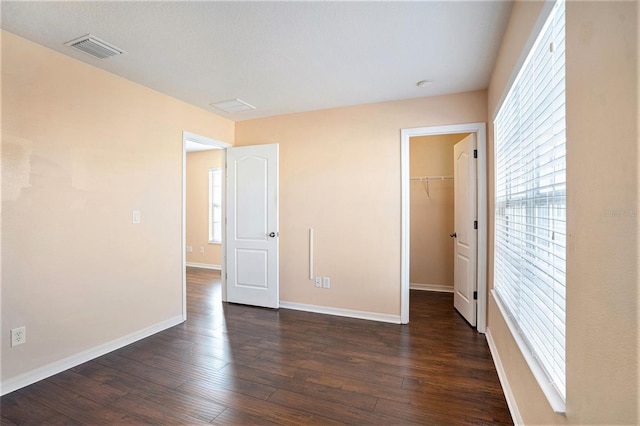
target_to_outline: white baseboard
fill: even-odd
[[[505,397],[511,415],[515,426],[524,425],[524,423],[520,413],[514,396],[509,383],[502,363],[489,328],[487,327],[485,335],[496,369]]]
[[[221,265],[209,264],[190,262],[186,262],[185,266],[191,267],[195,267],[204,269],[208,269],[221,271]]]
[[[449,286],[438,285],[432,284],[428,284],[410,283],[410,289],[413,290],[429,291],[438,292],[442,292],[453,293],[454,291],[453,287]]]
[[[371,312],[352,310],[330,307],[321,306],[297,303],[294,302],[280,301],[280,307],[282,308],[310,312],[347,317],[361,319],[391,323],[400,324],[400,316],[398,315],[383,314]]]
[[[181,323],[184,321],[181,315],[132,333],[95,347],[35,369],[4,381],[0,385],[0,395],[4,395],[49,377],[118,349]]]

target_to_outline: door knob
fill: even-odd
[[[449,237],[455,238],[457,237],[457,233],[453,232],[455,233],[450,233],[449,235],[451,236]]]
[[[278,235],[274,232],[272,232],[268,234],[269,237],[274,238]]]

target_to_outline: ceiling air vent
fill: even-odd
[[[84,36],[65,43],[66,45],[88,54],[99,59],[104,59],[125,53],[124,51],[90,34]]]
[[[255,106],[248,104],[248,103],[236,98],[237,99],[228,100],[209,104],[214,107],[229,113],[233,113],[243,111],[255,109]]]

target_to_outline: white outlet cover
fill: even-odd
[[[330,288],[330,278],[328,277],[323,277],[323,287],[326,288]]]
[[[134,210],[132,214],[132,220],[134,224],[137,224],[141,222],[141,214],[139,210]]]
[[[11,347],[12,347],[23,344],[26,342],[26,328],[27,327],[24,326],[16,328],[10,330],[11,338]]]
[[[315,277],[315,287],[321,288],[322,287],[321,278],[322,277]]]

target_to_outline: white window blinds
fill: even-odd
[[[495,292],[525,346],[522,351],[530,351],[529,358],[538,363],[549,381],[564,401],[565,397],[565,320],[566,238],[565,57],[564,2],[559,1],[554,7],[524,63],[495,119],[495,264],[494,268]]]
[[[221,215],[222,217],[221,204],[222,194],[221,169],[219,168],[211,168],[209,171],[209,243],[221,243],[222,238]]]

